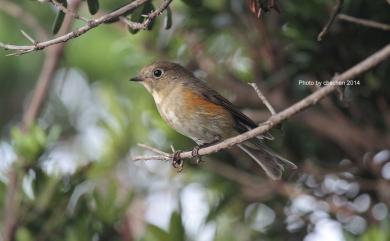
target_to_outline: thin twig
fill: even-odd
[[[353,23],[367,27],[374,28],[386,31],[390,31],[390,25],[370,20],[363,19],[350,16],[343,14],[339,14],[337,17],[338,19],[349,22]]]
[[[168,155],[169,157],[169,154],[158,149],[144,144],[138,143],[140,144],[136,144],[140,147],[148,150],[161,155]]]
[[[25,32],[26,31],[21,30],[22,35],[28,39],[32,44],[35,44],[36,42],[36,40],[35,40],[29,35]]]
[[[14,50],[19,55],[27,53],[34,51],[41,50],[49,46],[69,41],[71,39],[76,38],[84,34],[94,28],[112,19],[118,18],[126,13],[135,9],[148,1],[149,0],[136,0],[110,13],[104,15],[98,18],[90,20],[87,24],[75,30],[46,41],[38,42],[34,45],[17,45],[7,44],[0,42],[0,48],[3,48],[7,50]],[[132,24],[128,26],[133,29],[147,29],[152,20],[158,16],[168,7],[172,0],[165,0],[156,10],[149,14],[147,18],[141,23],[137,23],[131,22]]]
[[[249,83],[249,85],[251,85],[254,89],[258,96],[264,104],[268,109],[272,115],[275,115],[276,113],[274,108],[273,107],[258,87],[256,83]]]
[[[345,0],[336,0],[336,4],[333,9],[331,14],[327,23],[319,34],[317,38],[318,41],[322,41],[323,37],[326,35],[334,21],[337,16],[341,10],[342,5],[344,1]]]
[[[167,161],[171,161],[172,159],[172,155],[167,153],[168,155],[169,156],[161,155],[145,156],[135,156],[133,159],[133,161],[141,161],[156,160]]]
[[[345,84],[346,80],[352,79],[376,66],[390,57],[390,43],[380,50],[365,59],[361,62],[349,69],[343,73],[338,75],[330,81],[328,85],[318,90],[284,110],[272,116],[262,125],[258,127],[237,136],[225,140],[219,143],[198,150],[198,155],[201,156],[217,152],[221,150],[226,149],[262,134],[268,131],[275,126],[296,114],[315,104],[322,99],[329,95],[341,85]],[[137,157],[133,160],[151,160],[149,159],[167,160],[168,156],[164,155],[165,156],[141,157]],[[179,154],[177,157],[181,159],[192,157],[192,151],[187,151]]]
[[[119,16],[119,20],[120,20],[124,23],[129,27],[132,29],[146,29],[149,24],[145,25],[144,23],[140,23],[134,22],[125,17],[121,16],[120,18]]]
[[[174,153],[176,151],[173,145],[170,146],[172,153]]]

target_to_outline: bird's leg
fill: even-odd
[[[178,172],[181,172],[183,170],[184,162],[180,157],[180,153],[181,155],[182,151],[176,151],[173,153],[172,162],[172,166],[176,169],[177,169]]]
[[[198,164],[202,162],[203,162],[201,157],[198,152],[200,148],[204,147],[204,145],[198,145],[194,147],[191,153],[192,155],[192,157],[196,157],[196,164]]]
[[[214,141],[212,141],[212,142],[199,145],[195,146],[193,149],[191,153],[192,155],[192,157],[196,157],[196,164],[201,164],[199,163],[204,162],[198,152],[199,152],[199,149],[207,147],[212,145],[220,141],[220,136],[216,136]]]

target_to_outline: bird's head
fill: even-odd
[[[141,70],[137,76],[130,79],[130,80],[142,83],[147,90],[155,97],[163,92],[167,93],[166,92],[173,88],[178,84],[182,83],[193,77],[192,73],[190,72],[180,65],[175,63],[163,61],[159,61],[145,67],[141,69]]]

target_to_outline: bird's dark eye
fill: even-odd
[[[153,76],[156,78],[160,78],[163,74],[164,71],[161,69],[155,69],[153,72]]]

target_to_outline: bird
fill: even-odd
[[[142,68],[137,75],[129,80],[141,83],[152,96],[155,102],[157,108],[162,118],[174,129],[181,134],[188,137],[197,144],[193,150],[193,156],[196,156],[199,148],[206,147],[258,127],[256,123],[243,113],[228,100],[221,95],[215,90],[207,86],[205,82],[195,77],[193,73],[177,63],[166,61],[158,61]],[[277,154],[264,144],[264,139],[273,139],[272,134],[266,133],[239,144],[237,146],[257,163],[272,180],[279,180],[282,176],[283,172],[286,168],[295,169],[296,165]]]

